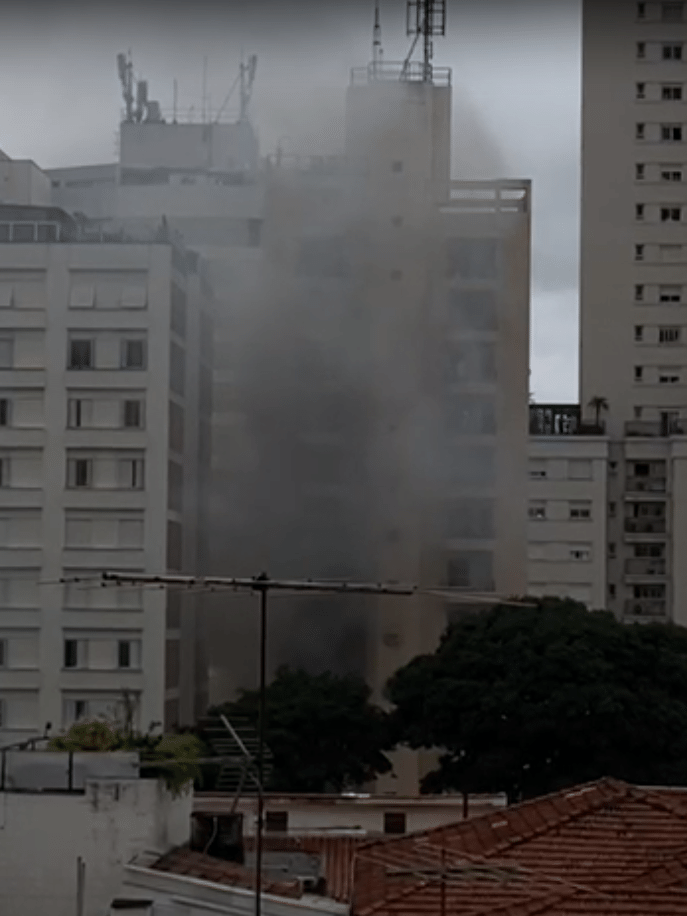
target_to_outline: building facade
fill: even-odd
[[[195,624],[188,598],[132,588],[103,588],[95,580],[104,569],[128,572],[194,571],[198,564],[202,469],[209,456],[202,446],[202,424],[209,424],[210,368],[202,353],[208,334],[202,318],[210,311],[209,288],[196,261],[175,243],[146,241],[117,232],[88,236],[59,208],[0,206],[0,528],[0,727],[4,742],[41,731],[48,722],[56,732],[79,719],[99,715],[132,716],[136,728],[147,729],[152,722],[169,725],[193,716],[195,705]]]
[[[610,437],[606,513],[608,534],[607,607],[626,620],[687,619],[687,582],[684,575],[684,459],[687,425],[687,247],[683,244],[687,217],[687,124],[684,109],[687,92],[687,6],[679,2],[589,2],[583,9],[581,300],[580,396],[583,407],[597,397],[606,401],[604,419]]]

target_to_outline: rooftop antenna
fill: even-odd
[[[117,64],[119,77],[122,88],[122,93],[125,104],[125,120],[131,123],[134,119],[134,92],[133,65],[130,50],[128,56],[123,53],[117,54]]]
[[[248,114],[248,109],[251,98],[257,67],[257,55],[253,54],[248,57],[248,62],[244,64],[243,60],[241,60],[240,69],[240,111],[239,120],[242,122],[247,120]]]
[[[375,1],[375,11],[373,33],[373,72],[375,75],[382,62],[383,53],[382,46],[380,15],[380,7],[379,0]]]
[[[411,59],[420,36],[423,35],[422,81],[432,83],[433,36],[446,36],[446,14],[447,0],[407,0],[407,36],[413,36],[413,41],[402,70],[402,78],[407,76]]]

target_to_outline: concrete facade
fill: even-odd
[[[2,410],[0,513],[0,729],[4,743],[42,731],[48,721],[56,731],[85,716],[122,715],[125,694],[134,700],[136,727],[193,719],[196,700],[193,615],[187,598],[137,589],[108,589],[67,580],[96,578],[103,569],[134,572],[197,569],[203,464],[210,461],[203,430],[209,428],[210,367],[201,351],[209,333],[202,323],[210,310],[208,286],[183,250],[169,243],[38,241],[59,234],[60,222],[39,222],[29,207],[20,222],[1,222],[0,231],[32,231],[34,240],[0,245],[0,403]]]
[[[580,402],[585,407],[593,397],[607,400],[604,418],[610,439],[607,514],[609,560],[606,605],[621,618],[635,620],[673,619],[684,623],[687,595],[680,571],[685,550],[682,490],[682,465],[687,418],[687,329],[684,312],[687,299],[687,250],[683,244],[687,205],[687,123],[685,119],[687,40],[687,19],[683,3],[629,1],[596,3],[591,0],[583,5],[581,300]]]
[[[84,793],[10,792],[0,793],[0,912],[20,916],[43,916],[47,912],[59,916],[72,916],[77,910],[77,861],[84,861],[84,916],[101,916],[109,911],[110,901],[120,893],[125,867],[134,857],[148,850],[155,850],[161,854],[189,840],[192,794],[174,798],[155,780],[90,781]]]

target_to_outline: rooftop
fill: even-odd
[[[601,417],[598,421],[583,418],[581,406],[577,403],[565,404],[532,403],[529,407],[529,429],[530,435],[537,436],[605,436],[605,425]]]

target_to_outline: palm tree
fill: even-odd
[[[602,396],[594,396],[589,400],[588,405],[595,413],[595,424],[598,428],[600,425],[600,416],[602,412],[608,410],[608,402],[606,398]]]

